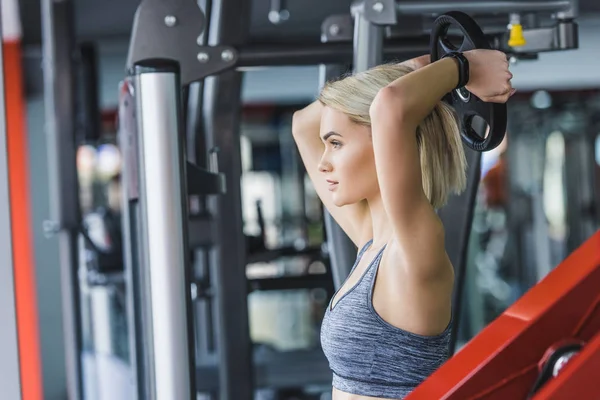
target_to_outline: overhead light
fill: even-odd
[[[533,108],[540,109],[549,109],[552,105],[552,98],[550,94],[545,90],[539,90],[534,92],[531,98],[531,104]]]

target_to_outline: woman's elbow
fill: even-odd
[[[401,87],[393,86],[385,86],[379,90],[370,107],[370,117],[380,119],[380,118],[395,117],[395,118],[400,117],[409,111],[408,97],[402,92],[404,92]]]

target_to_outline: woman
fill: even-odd
[[[321,339],[323,348],[333,372],[333,400],[402,399],[446,361],[451,317],[451,297],[454,281],[453,268],[444,248],[444,228],[435,210],[444,205],[449,194],[464,190],[466,163],[455,117],[450,107],[440,101],[443,96],[458,86],[460,77],[458,60],[448,57],[433,63],[425,56],[400,64],[388,64],[326,84],[317,101],[294,115],[293,133],[307,171],[322,202],[340,226],[360,250],[350,275],[331,301],[323,321]],[[470,70],[467,89],[484,101],[504,103],[514,93],[510,81],[512,77],[505,54],[491,50],[474,50],[463,53]]]

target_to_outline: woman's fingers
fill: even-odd
[[[507,102],[510,97],[516,92],[516,89],[512,88],[508,91],[503,93],[498,94],[494,96],[483,99],[482,100],[489,103],[498,103],[502,104]]]

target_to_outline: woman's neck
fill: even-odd
[[[380,248],[389,242],[392,236],[392,227],[385,209],[382,198],[379,194],[378,196],[372,198],[367,201],[371,215],[373,234],[373,243],[371,248]]]

